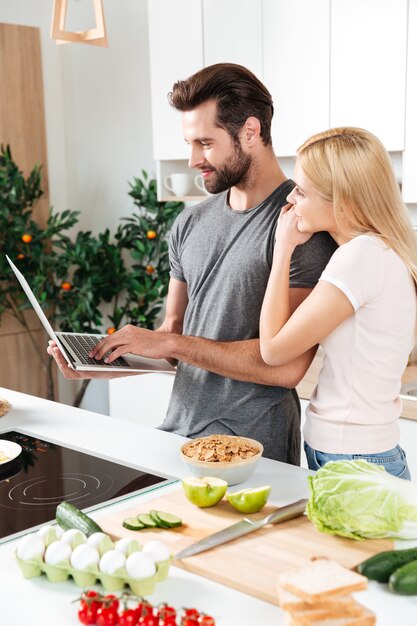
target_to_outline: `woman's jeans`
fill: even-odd
[[[317,470],[323,466],[327,461],[350,460],[361,459],[384,467],[387,472],[402,479],[411,480],[410,472],[408,467],[405,453],[399,445],[388,451],[375,454],[333,454],[321,452],[312,448],[304,441],[304,448],[306,455],[309,469],[313,470]]]

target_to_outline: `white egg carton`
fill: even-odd
[[[157,560],[159,552],[168,552],[166,546],[160,542],[149,542],[143,546],[133,539],[123,539],[113,543],[109,535],[102,533],[96,533],[87,539],[83,533],[73,530],[63,533],[59,527],[49,526],[41,528],[37,533],[25,535],[20,542],[15,554],[17,562],[25,578],[33,578],[45,574],[49,582],[55,583],[65,581],[71,576],[76,585],[83,588],[92,586],[99,581],[107,592],[122,591],[127,584],[135,595],[144,596],[152,594],[157,583],[164,581],[167,577],[172,560],[172,556],[162,560]],[[149,554],[155,565],[155,574],[143,577],[140,571],[134,576],[128,574],[126,567],[130,570],[135,569],[135,561],[144,561],[133,555],[141,554],[144,547],[143,554]],[[113,550],[124,554],[126,564],[109,573],[103,571],[99,568],[105,561],[109,562],[110,558],[102,560],[103,555]],[[81,568],[75,568],[72,563],[75,559],[75,554],[78,550],[78,557],[82,557],[80,547],[84,545],[86,549],[84,553],[91,554],[91,548],[97,551],[100,559],[99,563],[90,563]],[[48,561],[48,550],[50,556],[55,551],[55,558],[61,552],[65,558],[53,563],[45,561],[45,556]],[[116,561],[124,561],[115,554]],[[70,551],[63,545],[66,541]],[[144,559],[148,565],[150,559]]]

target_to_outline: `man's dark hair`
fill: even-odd
[[[238,142],[238,133],[251,115],[259,120],[261,128],[260,134],[264,145],[272,145],[271,132],[271,123],[274,109],[271,95],[264,85],[251,71],[240,65],[228,63],[219,63],[204,68],[185,80],[177,81],[168,97],[171,105],[181,112],[189,111],[208,101],[215,101],[217,105],[217,125],[227,130],[234,140]]]

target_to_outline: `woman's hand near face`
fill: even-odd
[[[311,237],[313,233],[308,233],[300,232],[298,228],[298,221],[295,209],[295,206],[289,203],[282,208],[277,222],[277,226],[275,238],[276,245],[283,246],[293,249],[297,246],[306,243]]]

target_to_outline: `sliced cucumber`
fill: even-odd
[[[167,528],[173,528],[178,527],[182,525],[182,519],[175,515],[158,510],[154,512],[162,525]]]
[[[129,517],[125,519],[124,519],[122,523],[123,527],[124,527],[130,530],[140,530],[144,528],[145,526],[136,518],[138,517]]]
[[[138,514],[137,517],[140,523],[146,528],[156,528],[157,526],[156,522],[153,520],[150,514]]]
[[[103,532],[101,528],[98,524],[79,509],[70,503],[65,501],[57,505],[56,514],[56,520],[60,527],[66,530],[73,528],[80,530],[88,536],[96,532]]]
[[[159,528],[164,528],[166,529],[170,527],[168,526],[161,521],[158,515],[158,511],[154,510],[150,510],[149,513],[149,514]]]

